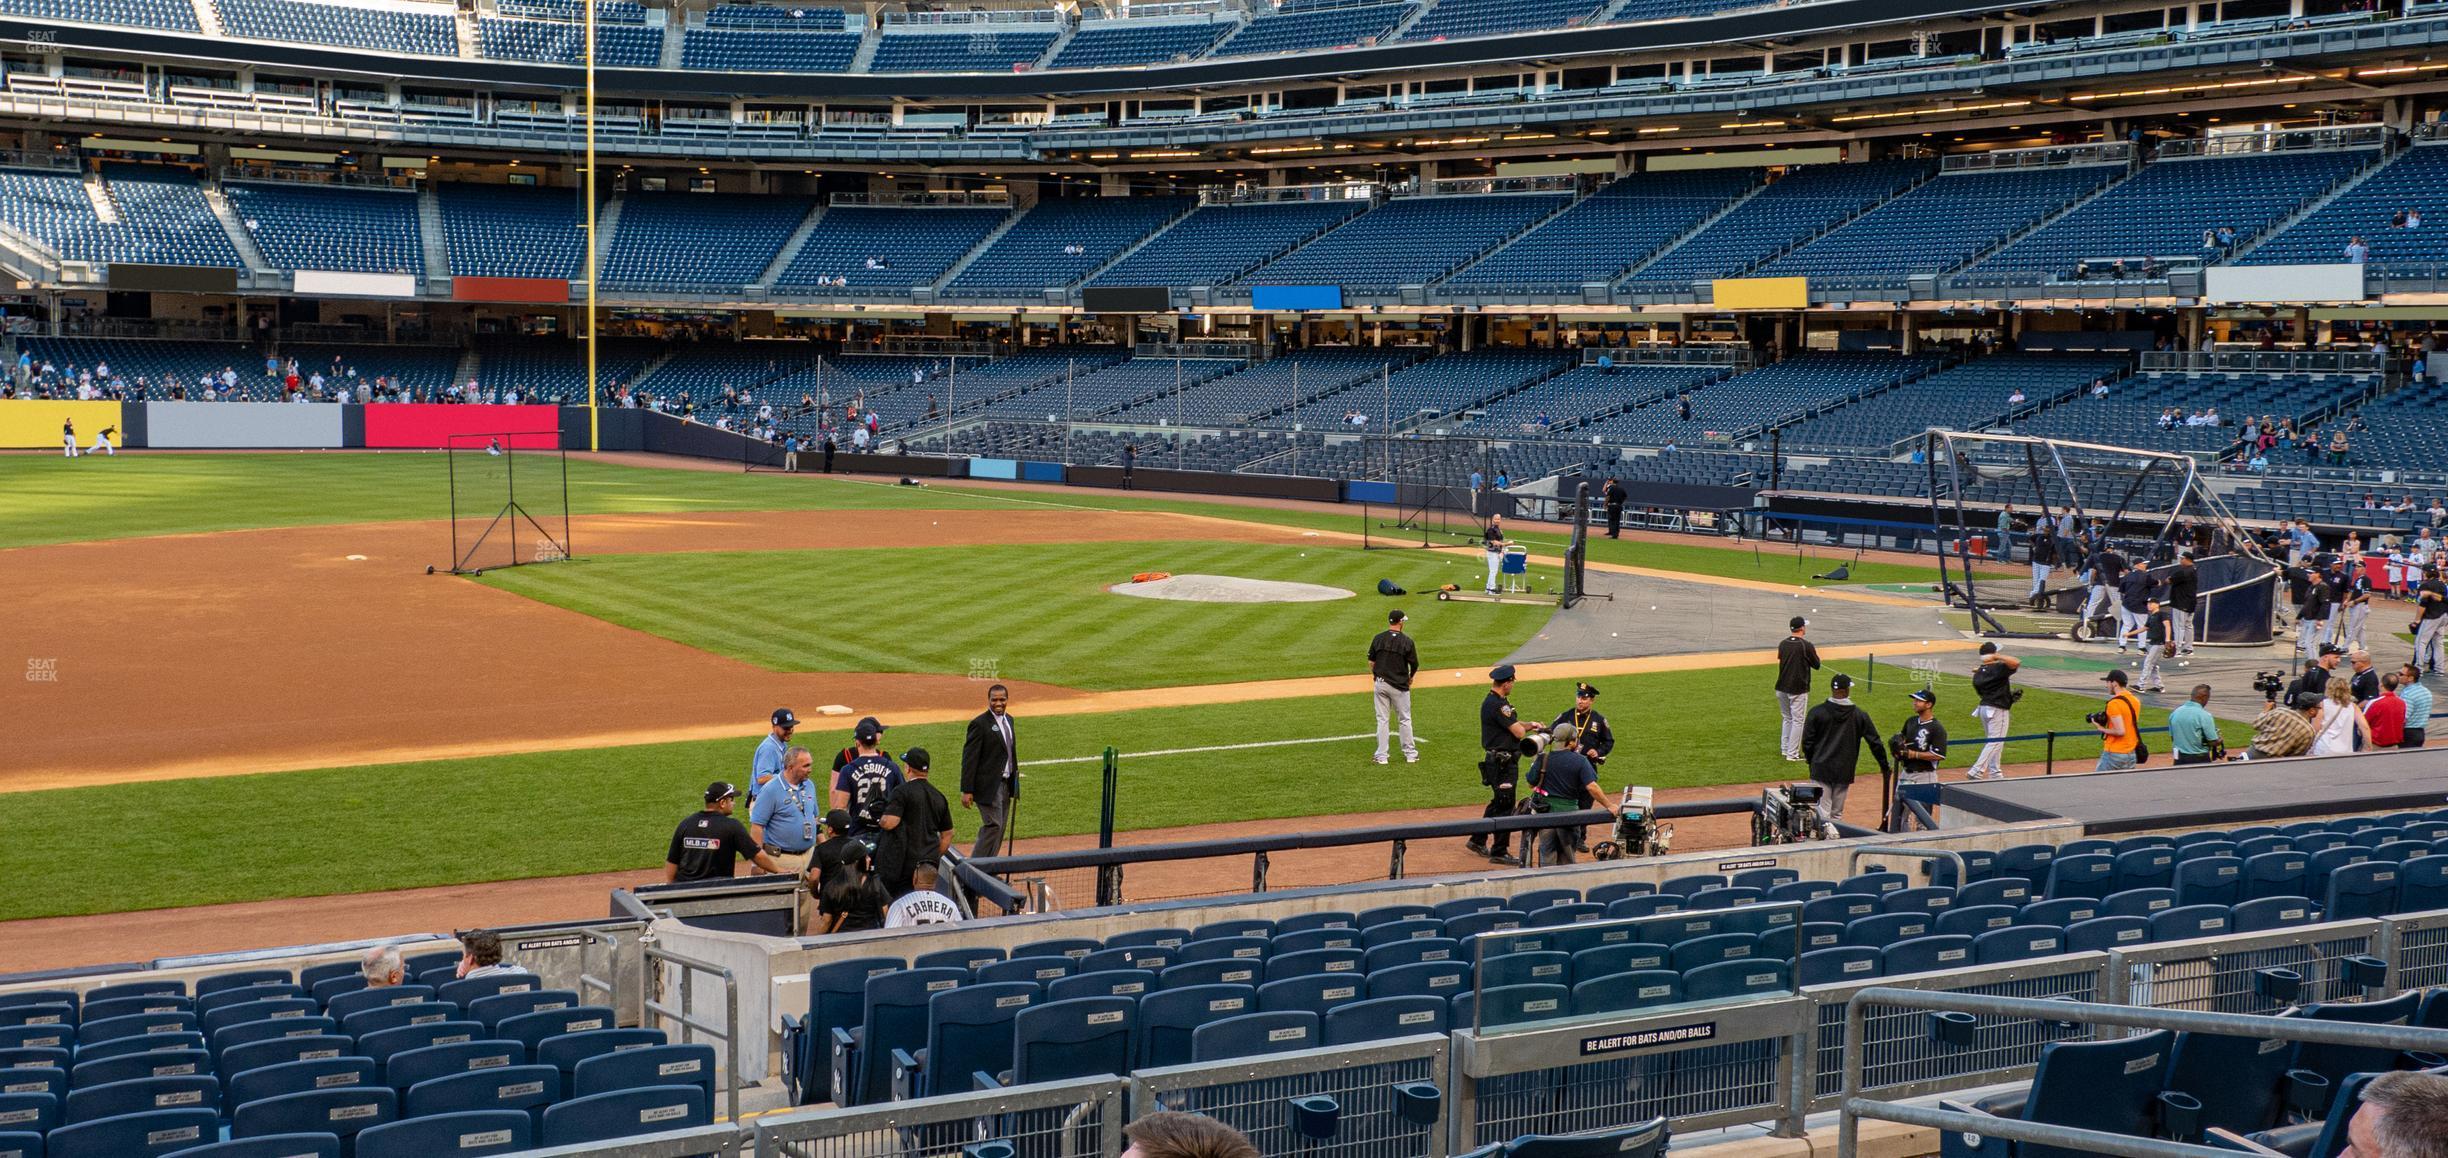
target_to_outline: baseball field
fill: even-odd
[[[1488,666],[1577,628],[1548,608],[1379,597],[1380,578],[1416,591],[1480,580],[1476,550],[1362,551],[1358,511],[1317,505],[1208,501],[996,483],[895,486],[884,480],[740,473],[616,455],[568,461],[574,560],[466,577],[425,573],[449,555],[441,456],[415,453],[129,455],[109,460],[0,455],[0,561],[8,575],[10,677],[0,703],[12,736],[0,755],[0,922],[44,918],[45,952],[96,961],[254,944],[240,920],[216,946],[154,944],[149,920],[86,921],[63,950],[59,918],[611,873],[652,876],[671,830],[710,779],[743,779],[769,710],[789,705],[808,721],[798,740],[821,753],[840,746],[859,715],[884,719],[891,750],[927,746],[953,779],[961,728],[995,680],[1012,686],[1024,755],[1023,840],[1094,831],[1101,752],[1121,754],[1120,827],[1128,832],[1274,822],[1350,826],[1396,811],[1477,805],[1475,708]],[[1542,719],[1568,708],[1574,679],[1596,682],[1621,742],[1603,780],[1677,790],[1780,780],[1769,662],[1789,612],[1840,622],[1850,610],[1907,603],[1867,585],[1927,582],[1928,568],[1902,560],[1855,560],[1849,587],[1812,581],[1843,557],[1725,541],[1630,536],[1592,543],[1592,570],[1617,583],[1626,625],[1573,660],[1526,664],[1515,702]],[[1409,611],[1424,663],[1415,704],[1424,760],[1374,766],[1364,651],[1393,605]],[[1883,726],[1902,720],[1910,659],[1966,672],[1971,644],[1939,627],[1824,647],[1834,668],[1877,680],[1864,702]],[[1323,584],[1356,594],[1316,603],[1199,603],[1123,598],[1107,589],[1149,571]],[[2034,689],[2016,715],[2017,732],[2078,727],[2092,700]],[[1714,592],[1703,610],[1637,615],[1644,582]],[[488,919],[403,901],[380,910],[408,930]],[[1534,552],[1533,586],[1551,587],[1561,531],[1516,528]],[[0,923],[0,972],[32,950]]]

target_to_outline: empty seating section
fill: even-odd
[[[416,5],[425,11],[412,11],[406,6],[375,8],[317,0],[215,0],[227,34],[239,38],[306,42],[370,49],[385,52],[433,56],[457,56],[454,6],[447,5]]]
[[[1185,391],[1218,376],[1240,370],[1245,363],[1214,359],[1133,359],[1098,368],[1078,367],[1068,382],[1059,378],[1014,396],[985,402],[978,407],[980,413],[1015,420],[1060,421],[1066,413],[1083,418],[1118,410],[1133,403],[1159,395],[1169,399],[1178,381]]]
[[[186,0],[0,0],[0,13],[15,16],[34,17],[88,23],[123,25],[168,31],[199,32],[201,28],[193,8]]]
[[[948,294],[955,297],[1034,296],[1047,287],[1069,287],[1191,207],[1185,199],[1166,197],[1072,198],[1039,201],[945,286]]]
[[[423,274],[423,250],[416,192],[403,190],[373,190],[290,184],[228,182],[223,189],[234,213],[269,262],[279,269]]]
[[[87,180],[72,172],[0,169],[0,219],[47,246],[65,260],[105,264],[115,261],[238,268],[240,259],[193,176],[183,170],[147,165],[105,164],[95,185],[119,219],[115,223],[102,220],[89,193]]]
[[[1724,436],[1760,429],[1921,375],[1935,367],[1934,359],[1870,353],[1805,353],[1755,371],[1708,384],[1690,392],[1692,418],[1683,419],[1674,399],[1666,399],[1595,422],[1587,430],[1606,441],[1645,445],[1677,443],[1705,435]]]
[[[1381,384],[1374,376],[1357,380],[1344,390],[1315,399],[1316,413],[1303,415],[1303,425],[1313,428],[1327,427],[1344,409],[1357,410],[1367,421],[1361,429],[1383,434],[1388,410],[1396,427],[1416,418],[1451,414],[1513,392],[1533,382],[1550,377],[1570,364],[1569,356],[1550,351],[1514,350],[1444,354],[1392,370]]]
[[[1051,25],[1041,29],[964,32],[884,32],[868,68],[874,72],[1007,72],[1035,64],[1059,35]]]
[[[578,23],[483,16],[477,21],[477,42],[481,56],[566,64],[582,64],[585,45],[583,25]],[[661,61],[663,29],[633,24],[607,24],[599,21],[596,31],[596,61],[600,66],[642,68],[656,67]]]
[[[2121,167],[2089,166],[1944,174],[1768,264],[1759,271],[1764,276],[1807,276],[1826,284],[1862,286],[1900,285],[1907,274],[1947,272],[2123,174]]]
[[[2392,229],[2392,216],[2410,209],[2433,213],[2448,200],[2448,147],[2429,145],[2407,149],[2323,206],[2250,250],[2237,263],[2247,265],[2332,263],[2343,260],[2344,246],[2359,236],[2369,250],[2366,266],[2378,273],[2393,265],[2413,266],[2427,276],[2430,267],[2448,259],[2448,237],[2427,221],[2423,229]]]
[[[847,13],[841,8],[802,6],[770,6],[754,4],[715,4],[708,13],[704,23],[713,27],[841,30],[846,27]]]
[[[2021,388],[2029,401],[2039,402],[2080,389],[2102,377],[2115,378],[2127,371],[2129,360],[2115,355],[2003,354],[1957,366],[1784,428],[1782,442],[1789,449],[1848,448],[1881,449],[1930,427],[1984,430],[2012,408],[2007,400]]]
[[[1638,175],[1617,180],[1452,277],[1443,288],[1453,293],[1578,292],[1585,282],[1611,282],[1757,185],[1763,173],[1753,169],[1723,169]]]
[[[1621,8],[1616,10],[1610,23],[1625,23],[1697,17],[1732,10],[1765,6],[1761,0],[1628,0]]]
[[[1790,172],[1706,227],[1631,275],[1630,282],[1635,288],[1683,291],[1697,280],[1735,276],[1831,228],[1913,184],[1928,174],[1928,166],[1920,162],[1810,165]]]
[[[1188,287],[1220,285],[1368,209],[1366,201],[1320,201],[1199,208],[1091,280],[1092,285]]]
[[[673,347],[669,356],[647,377],[635,384],[660,397],[684,394],[700,404],[716,398],[724,386],[751,392],[758,401],[775,403],[777,410],[796,404],[796,395],[761,388],[814,363],[817,351],[807,343],[772,341],[747,341],[731,343],[685,343]]]
[[[2350,434],[2350,462],[2367,465],[2380,464],[2403,470],[2448,471],[2448,445],[2442,445],[2436,423],[2448,401],[2448,385],[2435,381],[2412,381],[2357,410],[2368,428]],[[2338,379],[2335,386],[2340,392],[2360,390],[2364,384],[2360,379]],[[2274,462],[2290,456],[2281,450],[2270,455]],[[2354,487],[2355,498],[2371,488]],[[2405,493],[2401,485],[2393,493]]]
[[[752,71],[805,72],[847,72],[861,46],[862,34],[842,31],[837,24],[828,30],[769,30],[691,27],[683,32],[682,67],[690,69],[732,69]]]
[[[1395,198],[1240,278],[1242,284],[1289,285],[1329,284],[1342,286],[1347,293],[1393,293],[1402,285],[1425,284],[1448,273],[1566,205],[1565,195],[1524,194],[1512,195]]]
[[[584,274],[583,194],[575,190],[445,184],[435,187],[450,257],[451,271],[454,275],[576,279]]]
[[[1239,26],[1232,21],[1164,22],[1128,20],[1085,24],[1059,49],[1048,67],[1058,68],[1099,68],[1153,64],[1198,57]]]
[[[2106,398],[2081,394],[2016,425],[2019,433],[2167,450],[2219,452],[2237,441],[2244,417],[2265,415],[2294,420],[2300,428],[2308,417],[2328,410],[2368,384],[2358,379],[2339,375],[2146,372],[2114,387]],[[2160,429],[2156,418],[2170,406],[2186,413],[2216,409],[2225,425]]]
[[[1294,10],[1287,7],[1270,13],[1262,12],[1219,45],[1211,55],[1221,57],[1323,50],[1373,43],[1401,23],[1417,7],[1409,2]]]
[[[1184,392],[1178,401],[1181,422],[1208,425],[1249,425],[1283,412],[1287,417],[1297,395],[1306,406],[1308,400],[1334,392],[1361,381],[1374,381],[1380,370],[1418,356],[1416,351],[1375,349],[1312,348],[1258,363],[1240,372],[1216,378]],[[1177,413],[1177,400],[1168,393],[1116,414],[1122,421],[1171,422]],[[1306,425],[1331,420],[1332,413],[1303,418]]]
[[[812,198],[785,196],[714,196],[690,193],[627,194],[601,274],[604,284],[627,289],[678,291],[735,291],[759,278],[815,204]]]
[[[1561,434],[1596,416],[1700,387],[1724,372],[1713,368],[1681,364],[1673,365],[1619,365],[1603,371],[1594,365],[1578,366],[1492,403],[1462,426],[1462,432],[1495,436]]]
[[[2082,261],[2155,258],[2215,258],[2202,247],[2203,233],[2223,226],[2233,228],[2238,238],[2249,240],[2376,157],[2373,151],[2264,154],[2156,162],[2071,212],[1981,262],[1970,274],[1975,281],[1994,283],[2016,275],[2071,276]],[[2335,251],[2322,260],[2337,260]]]
[[[847,290],[906,292],[911,286],[930,285],[1005,220],[1007,212],[997,209],[947,208],[917,210],[848,206],[827,208],[804,245],[776,282],[779,288],[821,293],[821,283],[837,277],[848,280]]]
[[[1595,0],[1440,0],[1402,34],[1402,41],[1426,41],[1448,38],[1482,36],[1569,26],[1589,20],[1606,6]]]
[[[506,16],[554,20],[576,23],[585,20],[585,4],[580,0],[501,0],[495,7]],[[644,5],[633,0],[599,0],[594,6],[598,27],[609,24],[642,24],[648,19]]]
[[[583,400],[587,392],[585,351],[582,343],[541,341],[533,339],[480,340],[476,346],[478,383],[485,389],[536,391],[550,398]],[[634,381],[660,349],[657,343],[642,339],[606,338],[598,341],[598,371],[605,388]]]

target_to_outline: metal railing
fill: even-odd
[[[1942,163],[1942,172],[1958,172],[2120,163],[2130,163],[2134,155],[2134,145],[2119,141],[2068,146],[1997,150],[1946,157]]]
[[[960,207],[983,206],[1007,208],[1012,204],[1009,193],[1000,191],[929,191],[897,193],[835,193],[830,196],[828,204],[837,207],[860,206],[907,207]],[[842,115],[828,112],[824,124],[861,123],[841,119]]]
[[[1128,1083],[1115,1077],[1039,1084],[902,1101],[882,1106],[823,1110],[759,1118],[754,1127],[754,1154],[759,1158],[936,1158],[978,1141],[1010,1141],[1020,1153],[1096,1158],[1120,1153]]]
[[[2221,133],[2205,137],[2167,142],[2156,149],[2157,159],[2228,156],[2258,153],[2324,150],[2380,146],[2386,141],[2389,130],[2384,124],[2365,124],[2256,132]]]
[[[1849,1053],[1859,1053],[1866,1085],[1898,1097],[2027,1078],[2045,1043],[2070,1038],[2046,1025],[2028,1020],[1993,1023],[1982,1028],[1968,1047],[1944,1051],[1931,1048],[1918,1018],[1890,1017],[1865,1018],[1861,1032],[1847,1036],[1847,1009],[1855,995],[1870,988],[1889,987],[2019,998],[2101,1000],[2108,992],[2109,960],[2101,953],[2086,954],[1806,988],[1804,995],[1814,1007],[1806,1109],[1816,1113],[1839,1107]]]
[[[1401,1087],[1444,1084],[1450,1069],[1451,1042],[1444,1034],[1423,1036],[1137,1071],[1129,1081],[1133,1117],[1163,1109],[1193,1112],[1217,1119],[1243,1132],[1265,1154],[1298,1154],[1334,1158],[1443,1158],[1450,1133],[1445,1098],[1423,1101]],[[1292,1118],[1292,1098],[1331,1096],[1340,1110],[1332,1137],[1319,1139],[1302,1133]]]
[[[2380,955],[2390,966],[2389,985],[2396,990],[2448,986],[2448,911],[2385,919]]]
[[[2303,1019],[2137,1008],[2107,1004],[1917,991],[1891,986],[1876,986],[1860,991],[1847,1004],[1847,1043],[1859,1042],[1868,1008],[1891,1008],[1906,1014],[1942,1050],[1932,1018],[1939,1014],[1963,1014],[1978,1019],[2003,1018],[2035,1021],[2067,1027],[2107,1026],[2405,1050],[2448,1051],[2448,1030]],[[1913,1106],[1864,1096],[1864,1069],[1861,1052],[1847,1049],[1837,1147],[1840,1154],[1858,1153],[1859,1123],[1864,1118],[2140,1158],[2232,1158],[2233,1150],[2030,1122],[1977,1113]]]
[[[2311,350],[2214,349],[2206,351],[2145,351],[2139,355],[2138,368],[2143,371],[2294,372],[2381,373],[2386,369],[2386,357],[2369,351]]]
[[[741,1154],[749,1139],[744,1131],[731,1125],[717,1124],[618,1139],[518,1151],[522,1158],[695,1158],[708,1155],[725,1158]]]
[[[2378,921],[2360,920],[2111,950],[2110,982],[2102,1000],[2143,1008],[2178,1009],[2227,1014],[2268,1015],[2294,1004],[2359,998],[2376,978],[2359,978],[2349,959],[2373,956],[2381,947],[2382,926]],[[2301,977],[2300,990],[2290,993],[2267,992],[2259,976],[2271,969],[2290,970]]]
[[[740,1068],[739,999],[736,979],[728,968],[688,958],[648,944],[641,947],[645,969],[641,970],[640,987],[644,1026],[659,1029],[658,1018],[679,1025],[678,1044],[694,1043],[700,1034],[722,1042],[722,1079],[727,1099],[727,1121],[740,1122]],[[702,973],[720,984],[724,1018],[718,1026],[697,1016],[697,977]],[[658,998],[658,988],[676,991],[676,1004],[666,1005]],[[665,969],[677,969],[676,985],[666,984]],[[762,1074],[764,1060],[761,1045],[755,1064]]]
[[[1754,361],[1754,350],[1746,343],[1698,343],[1687,345],[1645,344],[1622,347],[1586,346],[1580,349],[1581,365],[1596,365],[1602,357],[1619,366],[1654,364],[1686,364],[1748,366]]]

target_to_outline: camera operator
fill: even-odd
[[[2318,657],[2314,664],[2305,668],[2296,680],[2288,688],[2290,695],[2308,693],[2316,696],[2325,695],[2329,681],[2336,676],[2339,660],[2344,654],[2343,650],[2332,645],[2324,644],[2318,648]]]
[[[1801,744],[1809,760],[1810,778],[1824,787],[1818,807],[1824,832],[1831,840],[1835,834],[1833,823],[1842,816],[1844,803],[1853,783],[1860,753],[1865,748],[1875,759],[1883,777],[1893,775],[1886,749],[1879,741],[1878,730],[1868,713],[1850,700],[1851,677],[1840,671],[1831,677],[1829,698],[1810,710],[1805,722]]]
[[[2169,716],[2170,744],[2176,765],[2211,763],[2224,759],[2224,748],[2215,719],[2206,708],[2212,690],[2209,684],[2197,684],[2191,689],[2188,700],[2174,709]]]
[[[2253,738],[2246,752],[2246,760],[2256,760],[2300,756],[2308,752],[2314,736],[2311,716],[2317,713],[2324,698],[2320,693],[2295,692],[2289,695],[2287,704],[2282,706],[2274,696],[2265,699],[2264,709],[2253,723]]]
[[[2122,669],[2112,669],[2103,676],[2103,681],[2110,685],[2107,701],[2102,711],[2087,717],[2102,737],[2102,753],[2094,770],[2102,772],[2128,770],[2139,766],[2139,755],[2141,702],[2129,689],[2129,678]]]
[[[1551,734],[1562,725],[1570,724],[1577,733],[1577,749],[1595,768],[1603,766],[1615,743],[1608,720],[1593,707],[1600,690],[1584,682],[1576,684],[1575,705],[1550,725]],[[1586,839],[1581,830],[1571,833],[1574,851],[1587,852]]]
[[[1573,811],[1596,807],[1615,815],[1615,808],[1597,783],[1595,767],[1579,748],[1584,736],[1572,723],[1559,723],[1549,731],[1547,748],[1538,755],[1532,781],[1535,810],[1542,813]],[[1572,864],[1576,847],[1583,844],[1583,828],[1542,829],[1537,838],[1537,857],[1540,864]]]
[[[1902,830],[1900,819],[1907,811],[1904,806],[1904,788],[1937,784],[1937,765],[1944,759],[1948,736],[1935,717],[1936,699],[1933,688],[1925,687],[1910,693],[1914,714],[1889,742],[1897,763],[1897,797],[1887,826],[1892,831]],[[1933,819],[1938,813],[1934,799],[1929,805]]]
[[[1484,785],[1491,791],[1491,800],[1482,814],[1486,819],[1513,816],[1523,739],[1542,731],[1539,725],[1521,720],[1508,698],[1517,677],[1513,664],[1502,664],[1489,671],[1491,689],[1481,705],[1480,716],[1483,756],[1479,765]],[[1522,863],[1509,853],[1510,833],[1495,832],[1492,847],[1484,836],[1475,836],[1466,841],[1466,848],[1476,855],[1485,855],[1493,863],[1517,867]]]
[[[1970,714],[1982,722],[1987,740],[1968,772],[1969,779],[2003,779],[2002,757],[2004,745],[2000,738],[2008,734],[2011,710],[2022,694],[2011,685],[2012,676],[2020,667],[2020,660],[2001,654],[1995,641],[1986,641],[1980,647],[1980,662],[1972,677],[1972,686],[1979,701]],[[2045,538],[2034,538],[2033,544],[2036,551]]]

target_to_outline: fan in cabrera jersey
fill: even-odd
[[[705,808],[685,819],[675,831],[669,845],[663,879],[667,883],[732,878],[738,859],[748,859],[765,873],[781,872],[780,866],[755,843],[745,826],[732,815],[739,790],[727,780],[710,783],[704,794]]]
[[[938,878],[937,868],[932,865],[920,865],[912,873],[913,890],[893,901],[887,909],[884,922],[886,928],[954,923],[964,920],[964,914],[954,902],[935,890]]]

